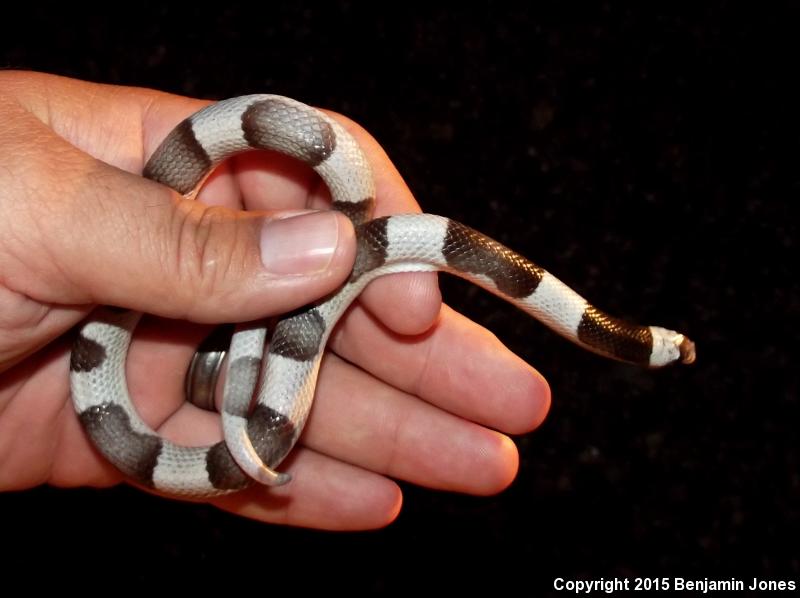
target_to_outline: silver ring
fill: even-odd
[[[185,378],[185,395],[187,400],[193,404],[205,410],[212,411],[216,410],[215,404],[216,388],[222,366],[230,343],[233,327],[228,324],[217,328],[201,343],[193,357]]]

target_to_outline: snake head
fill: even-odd
[[[650,360],[650,367],[661,367],[675,362],[679,362],[685,364],[692,364],[696,359],[696,351],[694,342],[684,335],[675,331],[655,326],[650,326],[650,330],[652,335],[652,350]]]

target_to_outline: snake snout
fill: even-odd
[[[696,354],[695,343],[683,335],[678,345],[681,363],[688,365],[694,363],[696,359]]]

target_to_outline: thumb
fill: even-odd
[[[70,178],[81,188],[71,190],[67,201],[57,202],[59,229],[46,236],[58,269],[68,280],[74,294],[84,294],[88,302],[115,305],[164,316],[201,322],[244,321],[289,311],[330,293],[346,279],[353,265],[355,250],[354,230],[348,218],[334,211],[244,212],[216,206],[210,207],[187,199],[158,184],[91,159],[87,176]]]

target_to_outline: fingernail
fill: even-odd
[[[339,238],[339,219],[336,213],[331,211],[321,211],[268,220],[264,224],[261,232],[260,247],[263,266],[270,272],[285,275],[289,274],[302,275],[314,274],[326,270],[330,265],[337,247]]]

